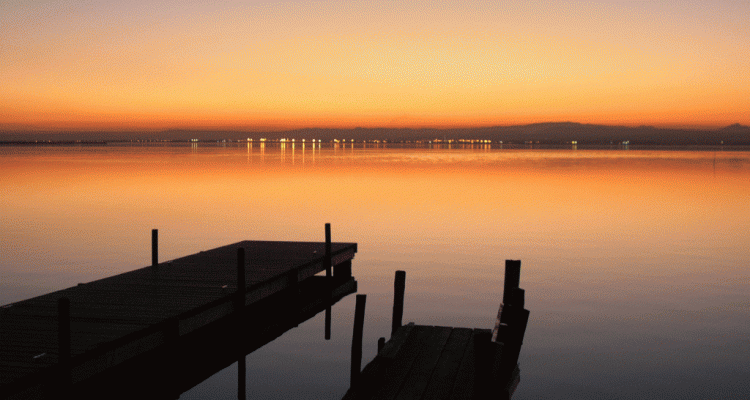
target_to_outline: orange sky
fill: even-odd
[[[181,128],[264,129],[270,128],[383,126],[394,127],[506,125],[553,121],[634,125],[687,126],[721,126],[735,123],[750,124],[750,4],[746,1],[680,1],[677,5],[643,1],[447,2],[381,1],[367,2],[247,1],[208,6],[196,1],[151,2],[145,1],[36,2],[26,0],[3,2],[0,17],[0,129],[158,129]]]

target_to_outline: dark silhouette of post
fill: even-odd
[[[152,266],[155,267],[158,265],[158,229],[152,229]]]
[[[326,277],[331,278],[332,276],[331,263],[332,265],[332,260],[331,229],[331,224],[326,222],[325,227],[325,257]]]
[[[351,355],[351,366],[350,385],[353,389],[357,385],[361,371],[362,347],[364,319],[365,313],[366,295],[362,294],[357,294],[356,298],[355,315],[353,331]]]
[[[331,338],[331,321],[332,307],[328,306],[325,311],[325,329],[324,336],[325,340],[330,340]]]
[[[246,276],[245,267],[245,249],[241,247],[237,249],[237,295],[236,293],[237,301],[237,311],[241,310],[245,303]]]
[[[237,376],[238,382],[238,391],[237,396],[238,400],[246,400],[246,356],[240,350],[240,354],[238,358],[238,372]],[[238,345],[238,349],[242,347]]]
[[[505,265],[504,292],[503,290],[503,303],[507,305],[508,304],[512,304],[512,296],[513,290],[519,288],[520,280],[520,276],[521,260],[506,260]]]
[[[66,387],[70,384],[71,338],[70,302],[70,300],[66,297],[62,297],[58,299],[58,334],[59,362],[61,371],[60,380],[61,386]]]
[[[393,316],[392,317],[392,335],[401,327],[403,314],[405,286],[405,280],[406,272],[401,270],[395,272],[394,291]]]
[[[382,351],[382,350],[384,346],[386,341],[384,337],[380,337],[378,340],[378,346],[377,344],[378,354]]]

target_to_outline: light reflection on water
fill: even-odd
[[[522,380],[515,398],[744,398],[747,394],[750,305],[750,251],[750,153],[741,151],[575,150],[500,149],[488,146],[436,146],[417,148],[379,144],[348,143],[335,146],[300,142],[280,144],[252,143],[85,147],[0,147],[0,206],[3,212],[0,222],[0,302],[4,304],[150,264],[150,228],[160,228],[160,258],[166,260],[241,240],[322,240],[324,222],[333,224],[333,239],[360,243],[353,267],[362,293],[368,293],[364,361],[374,357],[376,339],[389,331],[393,273],[397,268],[407,270],[406,322],[490,328],[499,302],[504,258],[522,259],[522,282],[532,314],[521,357]],[[333,340],[324,342],[322,314],[248,357],[248,393],[250,398],[340,398],[348,385],[348,355],[355,298],[346,298],[334,308]],[[236,367],[230,367],[182,396],[189,399],[207,395],[236,399]]]

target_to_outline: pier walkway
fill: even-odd
[[[230,361],[271,340],[296,324],[327,308],[338,299],[357,290],[351,271],[351,262],[357,250],[356,243],[331,243],[329,232],[327,243],[244,241],[158,264],[154,239],[154,265],[0,307],[0,398],[44,398],[70,391],[95,394],[96,389],[131,376],[139,370],[159,364],[162,357],[178,359],[186,344],[191,344],[187,351],[201,351],[196,344],[222,346],[221,342],[242,343],[239,349],[229,351]],[[169,396],[176,397],[187,383],[177,383]],[[203,379],[192,369],[193,381]],[[161,380],[172,380],[164,370]],[[326,276],[313,276],[325,270]],[[205,361],[208,354],[196,358]]]

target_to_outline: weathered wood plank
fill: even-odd
[[[430,339],[433,333],[431,327],[421,326],[415,326],[413,331],[407,339],[399,355],[386,370],[382,377],[381,383],[372,396],[372,400],[387,400],[394,399],[399,392],[425,342]]]
[[[415,325],[411,322],[397,330],[390,340],[386,342],[383,348],[378,355],[381,357],[389,359],[395,359],[398,355],[398,354],[406,340],[412,332]]]
[[[432,334],[431,337],[425,341],[418,356],[419,362],[415,364],[404,383],[402,388],[396,398],[398,400],[419,400],[426,389],[436,366],[452,332],[453,328],[445,327],[435,327],[431,330]]]
[[[474,392],[475,360],[474,347],[474,337],[473,332],[481,329],[475,329],[474,328],[462,360],[453,385],[450,398],[458,400],[473,400]],[[491,332],[486,329],[482,331]]]
[[[429,384],[426,389],[422,398],[431,400],[450,399],[452,388],[465,354],[469,346],[470,340],[473,334],[472,329],[466,328],[453,328],[451,335],[431,376]]]

